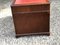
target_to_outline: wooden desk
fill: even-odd
[[[16,36],[16,37],[30,35],[49,35],[50,34],[49,29],[49,22],[50,18],[49,20],[50,16],[50,4],[48,0],[14,0],[12,5],[11,6],[13,19],[15,28]]]

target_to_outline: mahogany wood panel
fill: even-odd
[[[17,13],[13,15],[15,25],[16,33],[17,34],[21,34],[34,33],[38,33],[45,32],[49,32],[49,14],[50,13],[46,12],[41,13],[43,12],[40,12],[36,13]]]

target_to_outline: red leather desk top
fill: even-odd
[[[15,3],[16,4],[27,4],[34,3],[32,4],[41,3],[47,3],[49,1],[47,0],[16,0]]]

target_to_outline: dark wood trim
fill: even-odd
[[[46,11],[37,11],[25,12],[17,12],[12,14],[21,14],[32,13],[36,13],[47,12],[51,12],[48,10],[44,10]]]
[[[50,36],[50,32],[41,32],[39,33],[34,33],[22,34],[16,34],[16,38],[27,36],[40,36],[45,35],[46,36]]]

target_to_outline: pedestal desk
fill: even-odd
[[[48,0],[14,0],[11,6],[12,13],[14,24],[16,35],[16,37],[22,36],[35,35],[50,35],[49,27],[49,23],[50,19],[49,20],[50,16],[50,4]]]

